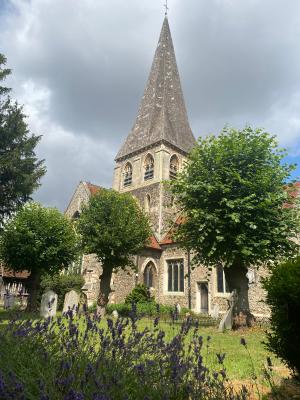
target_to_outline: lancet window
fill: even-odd
[[[154,287],[154,286],[155,266],[154,266],[153,262],[150,261],[146,266],[144,270],[144,282],[145,286],[149,288]]]

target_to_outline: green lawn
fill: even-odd
[[[265,329],[259,327],[235,331],[228,331],[224,333],[218,332],[217,327],[200,327],[199,332],[203,337],[204,342],[203,351],[203,356],[206,364],[214,366],[217,362],[217,353],[226,353],[224,363],[229,379],[240,380],[248,380],[255,373],[257,377],[262,377],[262,369],[266,362],[266,358],[270,356],[275,367],[275,375],[280,375],[287,372],[278,359],[277,359],[266,350],[263,343],[266,338]],[[174,335],[180,330],[180,323],[174,324],[166,322],[160,322],[158,327],[165,332],[167,340],[171,340]],[[0,309],[0,329],[8,323],[9,319],[16,314],[6,312]],[[154,329],[153,320],[144,318],[138,322],[138,326],[141,330],[145,328]],[[22,319],[33,318],[37,318],[37,315],[30,315],[22,312],[17,315]],[[246,339],[247,347],[243,346],[240,342],[241,338]],[[105,320],[100,324],[106,324]],[[208,336],[211,339],[207,340]]]

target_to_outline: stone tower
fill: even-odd
[[[174,214],[171,197],[163,181],[175,178],[177,173],[182,167],[188,153],[195,144],[195,139],[189,125],[170,30],[167,17],[165,17],[147,84],[134,125],[116,157],[116,164],[114,172],[113,189],[122,192],[129,192],[137,198],[142,206],[149,214],[155,236],[159,240],[163,237],[169,227],[170,220]]]

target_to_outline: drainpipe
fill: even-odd
[[[191,311],[192,306],[191,297],[191,264],[190,255],[190,251],[189,249],[187,253],[188,267],[188,307]]]

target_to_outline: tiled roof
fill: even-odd
[[[183,216],[179,216],[176,220],[174,224],[165,236],[160,242],[160,246],[161,245],[173,244],[177,242],[174,239],[174,234],[176,230],[176,228],[184,222],[184,218]]]
[[[103,189],[100,186],[92,184],[93,183],[87,182],[86,183],[86,184],[91,194],[91,195],[95,195],[100,189]]]
[[[156,238],[154,237],[156,236],[152,236],[149,238],[149,242],[145,247],[154,249],[159,250],[161,250],[161,248]]]

